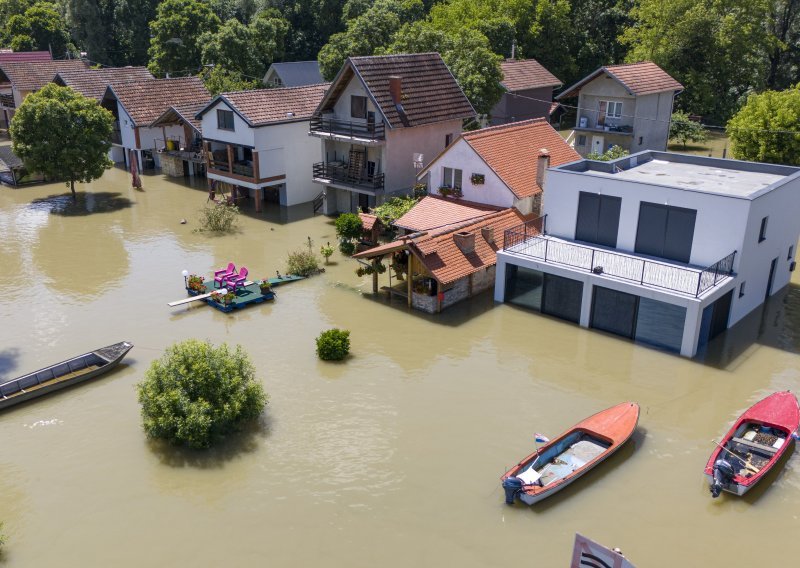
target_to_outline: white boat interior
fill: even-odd
[[[585,432],[574,432],[544,449],[517,476],[527,485],[537,484],[544,487],[566,477],[601,455],[612,445]]]

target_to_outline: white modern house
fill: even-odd
[[[514,207],[524,214],[541,215],[542,183],[547,167],[561,165],[581,158],[551,126],[545,118],[537,118],[463,133],[418,174],[418,180],[427,185],[429,195],[455,196],[469,202],[506,208]]]
[[[800,168],[651,151],[646,151],[609,162],[583,160],[548,169],[545,185],[544,217],[505,232],[502,252],[498,253],[495,299],[528,308],[589,327],[667,349],[692,357],[709,341],[763,303],[765,299],[789,283],[800,230]]]
[[[200,121],[209,179],[230,185],[233,191],[246,193],[255,199],[256,210],[260,211],[262,201],[272,198],[285,207],[314,200],[322,190],[311,181],[310,171],[319,154],[319,141],[308,136],[310,118],[328,88],[328,83],[303,87],[264,89],[224,93],[216,97],[196,115]]]
[[[318,154],[322,158],[313,167],[313,179],[324,193],[324,213],[329,214],[369,209],[383,202],[385,195],[410,192],[415,184],[417,171],[444,149],[461,133],[463,120],[475,116],[474,110],[438,53],[422,53],[348,58],[312,117],[309,134],[318,139]]]
[[[112,135],[111,159],[130,168],[131,155],[135,158],[140,171],[160,167],[160,157],[156,149],[164,147],[167,139],[178,139],[184,136],[184,128],[177,124],[166,127],[152,125],[168,108],[178,105],[194,105],[208,102],[211,97],[201,80],[196,77],[149,79],[110,84],[106,89],[100,104],[114,114],[115,123]]]
[[[594,151],[601,154],[615,145],[634,153],[644,150],[666,151],[668,142],[669,128],[675,96],[683,90],[683,86],[653,62],[645,61],[636,63],[601,67],[565,90],[555,98],[559,102],[577,97],[577,113],[576,124],[568,140],[583,157]]]

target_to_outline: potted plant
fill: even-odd
[[[470,179],[472,184],[475,185],[483,185],[485,182],[485,178],[484,174],[472,173]]]
[[[188,276],[187,283],[187,287],[191,294],[193,292],[197,294],[205,293],[207,289],[204,283],[204,277],[192,274]]]
[[[216,292],[212,292],[210,298],[215,302],[220,304],[224,303],[222,301],[223,294],[221,292],[215,291]]]
[[[262,295],[267,295],[271,293],[271,285],[268,280],[266,278],[259,281],[258,284]]]
[[[229,306],[234,300],[236,296],[234,292],[228,292],[223,296],[222,297],[223,303],[225,306]]]

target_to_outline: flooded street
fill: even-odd
[[[489,294],[434,317],[368,297],[372,280],[354,276],[355,262],[335,253],[325,274],[279,288],[277,300],[227,315],[204,305],[170,308],[165,304],[184,297],[182,269],[206,274],[232,260],[258,278],[284,272],[286,253],[312,239],[315,248],[336,238],[330,218],[310,216],[311,205],[281,211],[272,203],[259,215],[246,208],[236,235],[216,236],[193,232],[207,196],[203,179],[194,188],[157,175],[143,177],[144,190],[132,190],[126,173],[116,168],[94,183],[80,186],[80,207],[72,207],[63,184],[0,190],[0,377],[6,379],[123,339],[136,345],[117,371],[91,382],[0,413],[0,487],[8,566],[279,566],[394,567],[457,565],[462,568],[505,565],[567,567],[575,531],[622,550],[636,566],[786,566],[776,536],[800,530],[800,456],[797,451],[744,498],[711,499],[701,473],[714,444],[744,409],[775,390],[800,388],[800,296],[794,288],[736,329],[703,362],[691,361],[505,305],[494,305]],[[148,442],[142,432],[135,387],[151,361],[173,342],[193,337],[245,346],[271,399],[260,424],[208,453],[185,452]],[[616,456],[565,490],[534,507],[505,505],[499,479],[507,468],[532,451],[534,431],[553,437],[588,415],[625,400],[637,400],[642,409],[638,433]],[[314,337],[331,326],[351,329],[352,357],[344,364],[322,363],[315,358]]]

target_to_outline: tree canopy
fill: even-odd
[[[150,23],[151,37],[149,52],[150,57],[149,70],[155,74],[176,73],[185,74],[198,72],[201,62],[201,47],[200,38],[206,33],[216,33],[220,25],[220,20],[212,11],[208,4],[200,0],[165,0],[158,6],[156,19]]]
[[[674,140],[682,144],[685,150],[688,141],[697,142],[701,142],[707,140],[707,133],[704,127],[699,122],[690,119],[689,115],[682,111],[676,111],[671,118],[669,132],[669,139]]]
[[[35,3],[23,1],[7,2],[0,6],[0,14],[8,14],[7,20],[1,20],[4,24],[0,38],[15,51],[51,51],[55,57],[65,57],[76,49],[72,45],[68,28],[56,4],[44,1]]]
[[[113,126],[113,115],[94,100],[83,96],[70,88],[49,83],[40,90],[27,96],[13,117],[10,127],[13,150],[22,161],[28,171],[42,173],[49,179],[67,181],[75,199],[75,181],[88,182],[98,178],[113,165],[107,156],[111,146],[110,139]]]
[[[727,124],[727,132],[731,142],[731,152],[734,158],[748,160],[800,166],[800,83],[791,88],[783,91],[767,91],[749,96],[745,105]]]

